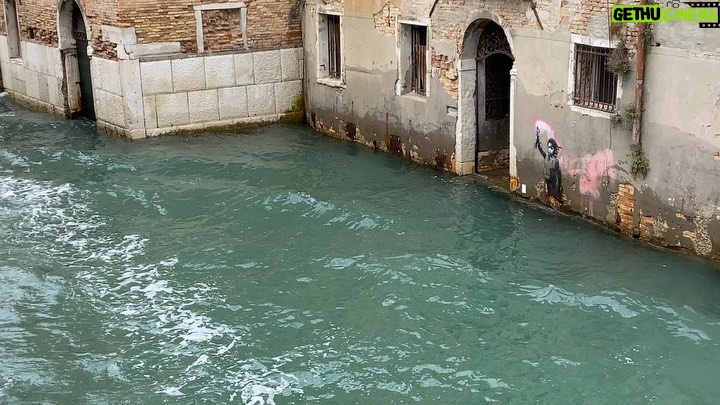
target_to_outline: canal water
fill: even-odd
[[[277,125],[234,134],[211,133],[190,137],[163,137],[134,142],[97,134],[91,123],[63,120],[14,107],[4,97],[0,103],[0,402],[64,404],[149,403],[335,404],[608,403],[712,403],[720,399],[720,326],[720,269],[707,261],[650,247],[605,231],[593,225],[526,204],[464,178],[454,177],[352,144],[330,139],[299,125]]]

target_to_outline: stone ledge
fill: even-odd
[[[211,131],[234,131],[249,127],[269,125],[276,123],[301,122],[303,118],[303,112],[294,112],[285,114],[275,114],[251,117],[229,120],[222,120],[211,122],[166,127],[147,130],[147,137],[152,137],[164,135],[189,135]]]
[[[63,117],[66,117],[66,111],[64,107],[56,106],[46,102],[30,97],[26,95],[7,88],[3,90],[18,104],[31,110],[52,114]]]

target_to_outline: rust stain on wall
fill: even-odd
[[[345,134],[349,139],[354,140],[356,139],[357,131],[356,123],[348,122],[345,125]]]
[[[388,135],[387,148],[390,153],[401,156],[403,155],[403,150],[402,143],[399,137],[394,135]]]

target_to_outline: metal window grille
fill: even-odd
[[[412,65],[411,69],[411,90],[418,94],[425,95],[426,93],[426,61],[427,39],[427,28],[420,26],[411,26],[411,45],[412,49],[411,54]]]
[[[77,5],[73,4],[72,25],[72,34],[74,39],[79,40],[84,40],[82,41],[88,40],[87,36],[86,29],[82,14],[80,12],[77,8]]]
[[[576,49],[575,84],[574,89],[574,104],[580,106],[607,112],[614,112],[617,94],[617,75],[607,68],[608,57],[611,50],[607,48],[600,48],[577,44]]]
[[[328,35],[328,54],[329,66],[328,73],[330,77],[338,79],[341,77],[341,58],[340,35],[340,17],[333,15],[327,15]]]
[[[486,57],[485,62],[485,120],[503,119],[509,117],[510,111],[510,71],[513,65],[513,60],[505,54],[497,53]]]

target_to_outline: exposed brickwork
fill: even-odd
[[[243,45],[240,14],[239,10],[212,10],[203,12],[203,24],[204,46],[205,52],[210,53],[220,51],[241,49]]]
[[[618,192],[617,211],[617,224],[621,233],[628,235],[633,235],[635,231],[634,220],[635,198],[635,189],[633,185],[629,184],[620,184]]]
[[[116,58],[115,44],[102,41],[101,25],[125,27],[136,27],[138,43],[169,42],[180,42],[184,52],[193,53],[197,51],[194,5],[220,2],[224,0],[161,0],[157,1],[137,0],[78,0],[79,5],[85,13],[92,32],[91,42],[96,55],[112,59]],[[302,37],[300,24],[301,0],[248,0],[248,38],[250,47],[256,49],[275,48],[285,46],[300,47]],[[23,40],[54,47],[58,46],[57,18],[58,10],[57,0],[17,0],[20,35]],[[205,47],[208,52],[242,49],[243,43],[240,27],[240,10],[203,12]],[[0,6],[1,33],[6,34],[5,20]]]
[[[19,26],[19,33],[22,40],[53,47],[58,47],[58,34],[57,30],[58,12],[58,0],[16,0]],[[97,0],[93,1],[79,0],[77,2],[85,13],[90,25],[92,33],[91,40],[96,52],[102,54],[107,45],[100,41],[100,26],[104,24],[117,25],[116,0]],[[8,34],[5,26],[4,9],[0,7],[1,33]]]
[[[139,43],[170,42],[181,42],[183,52],[192,53],[197,52],[196,39],[196,24],[193,6],[200,4],[220,3],[228,1],[216,0],[190,1],[186,0],[161,0],[157,1],[135,0],[122,0],[118,12],[120,18],[119,25],[123,27],[135,27]],[[301,0],[249,0],[244,2],[248,7],[248,25],[247,29],[249,46],[253,49],[260,49],[301,46],[302,38],[300,22]],[[202,11],[206,51],[211,52],[242,49],[243,43],[240,28],[240,10],[230,10],[226,11]]]
[[[383,6],[381,10],[373,15],[374,25],[377,30],[384,35],[390,36],[394,36],[396,31],[396,26],[397,16],[400,9],[389,2]]]
[[[449,59],[448,56],[436,54],[434,50],[433,50],[431,58],[431,67],[449,94],[456,100],[458,99],[458,73],[455,64],[455,59]]]

